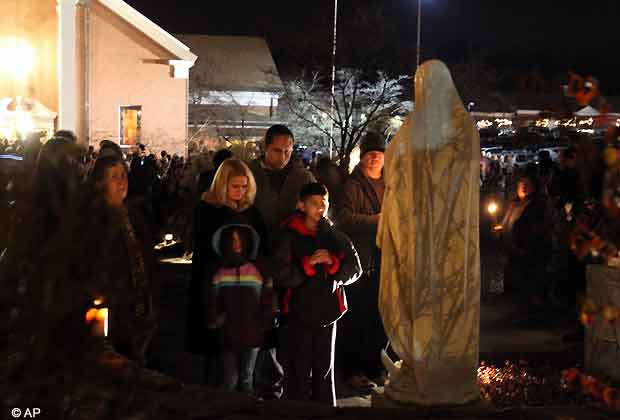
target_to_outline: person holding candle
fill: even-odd
[[[153,305],[154,270],[153,247],[153,239],[145,222],[138,212],[126,205],[128,185],[127,168],[121,157],[115,153],[103,154],[97,159],[89,178],[90,198],[87,202],[89,216],[94,219],[87,237],[91,240],[97,241],[95,246],[86,248],[91,252],[96,253],[97,257],[90,255],[96,262],[93,268],[93,275],[98,279],[94,283],[98,288],[95,298],[102,301],[102,305],[109,307],[109,341],[118,352],[143,365],[146,361],[146,354],[155,326],[155,313]]]
[[[526,325],[531,322],[536,323],[545,306],[545,268],[551,255],[551,231],[549,225],[547,203],[538,193],[535,180],[529,175],[525,174],[521,176],[517,182],[516,196],[509,204],[501,224],[494,226],[494,231],[501,233],[508,259],[505,269],[506,286],[517,290],[528,304],[528,314],[526,318],[516,322]]]

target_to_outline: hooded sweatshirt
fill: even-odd
[[[216,253],[222,260],[218,269],[212,279],[209,291],[210,304],[208,306],[207,322],[210,327],[221,327],[224,343],[228,348],[239,349],[253,348],[261,345],[264,333],[271,325],[275,309],[273,287],[267,284],[253,261],[258,254],[259,238],[255,230],[247,225],[238,225],[232,224],[221,227],[213,236],[213,246]],[[227,253],[222,250],[222,233],[228,228],[235,228],[241,231],[245,230],[250,243],[243,244],[249,249],[234,258],[224,258]]]

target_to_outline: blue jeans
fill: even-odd
[[[219,383],[221,388],[228,390],[234,390],[238,389],[243,392],[253,393],[254,389],[253,383],[254,379],[254,371],[259,348],[255,348],[240,350],[235,350],[228,348],[222,348],[218,356],[221,371]]]

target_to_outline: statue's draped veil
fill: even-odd
[[[390,144],[386,153],[385,175],[386,189],[377,240],[382,252],[381,281],[379,303],[385,329],[393,348],[409,371],[409,378],[420,397],[411,397],[415,402],[426,403],[440,384],[434,379],[437,375],[460,376],[458,389],[453,397],[441,394],[434,397],[446,403],[472,399],[478,353],[480,276],[479,269],[478,207],[479,203],[479,138],[471,117],[463,105],[446,66],[438,61],[428,61],[420,67],[415,78],[415,108]],[[396,393],[398,383],[393,383],[386,391]],[[444,382],[440,386],[449,391]]]

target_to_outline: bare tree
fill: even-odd
[[[285,84],[285,95],[283,99],[288,109],[288,123],[303,144],[327,147],[331,138],[341,167],[347,167],[350,153],[367,131],[372,130],[386,133],[386,128],[390,123],[390,119],[403,113],[404,109],[402,98],[403,83],[409,76],[400,76],[392,77],[381,71],[368,75],[358,69],[345,68],[338,71],[333,96],[330,87],[330,78],[327,73],[323,74],[319,72],[305,73]]]

